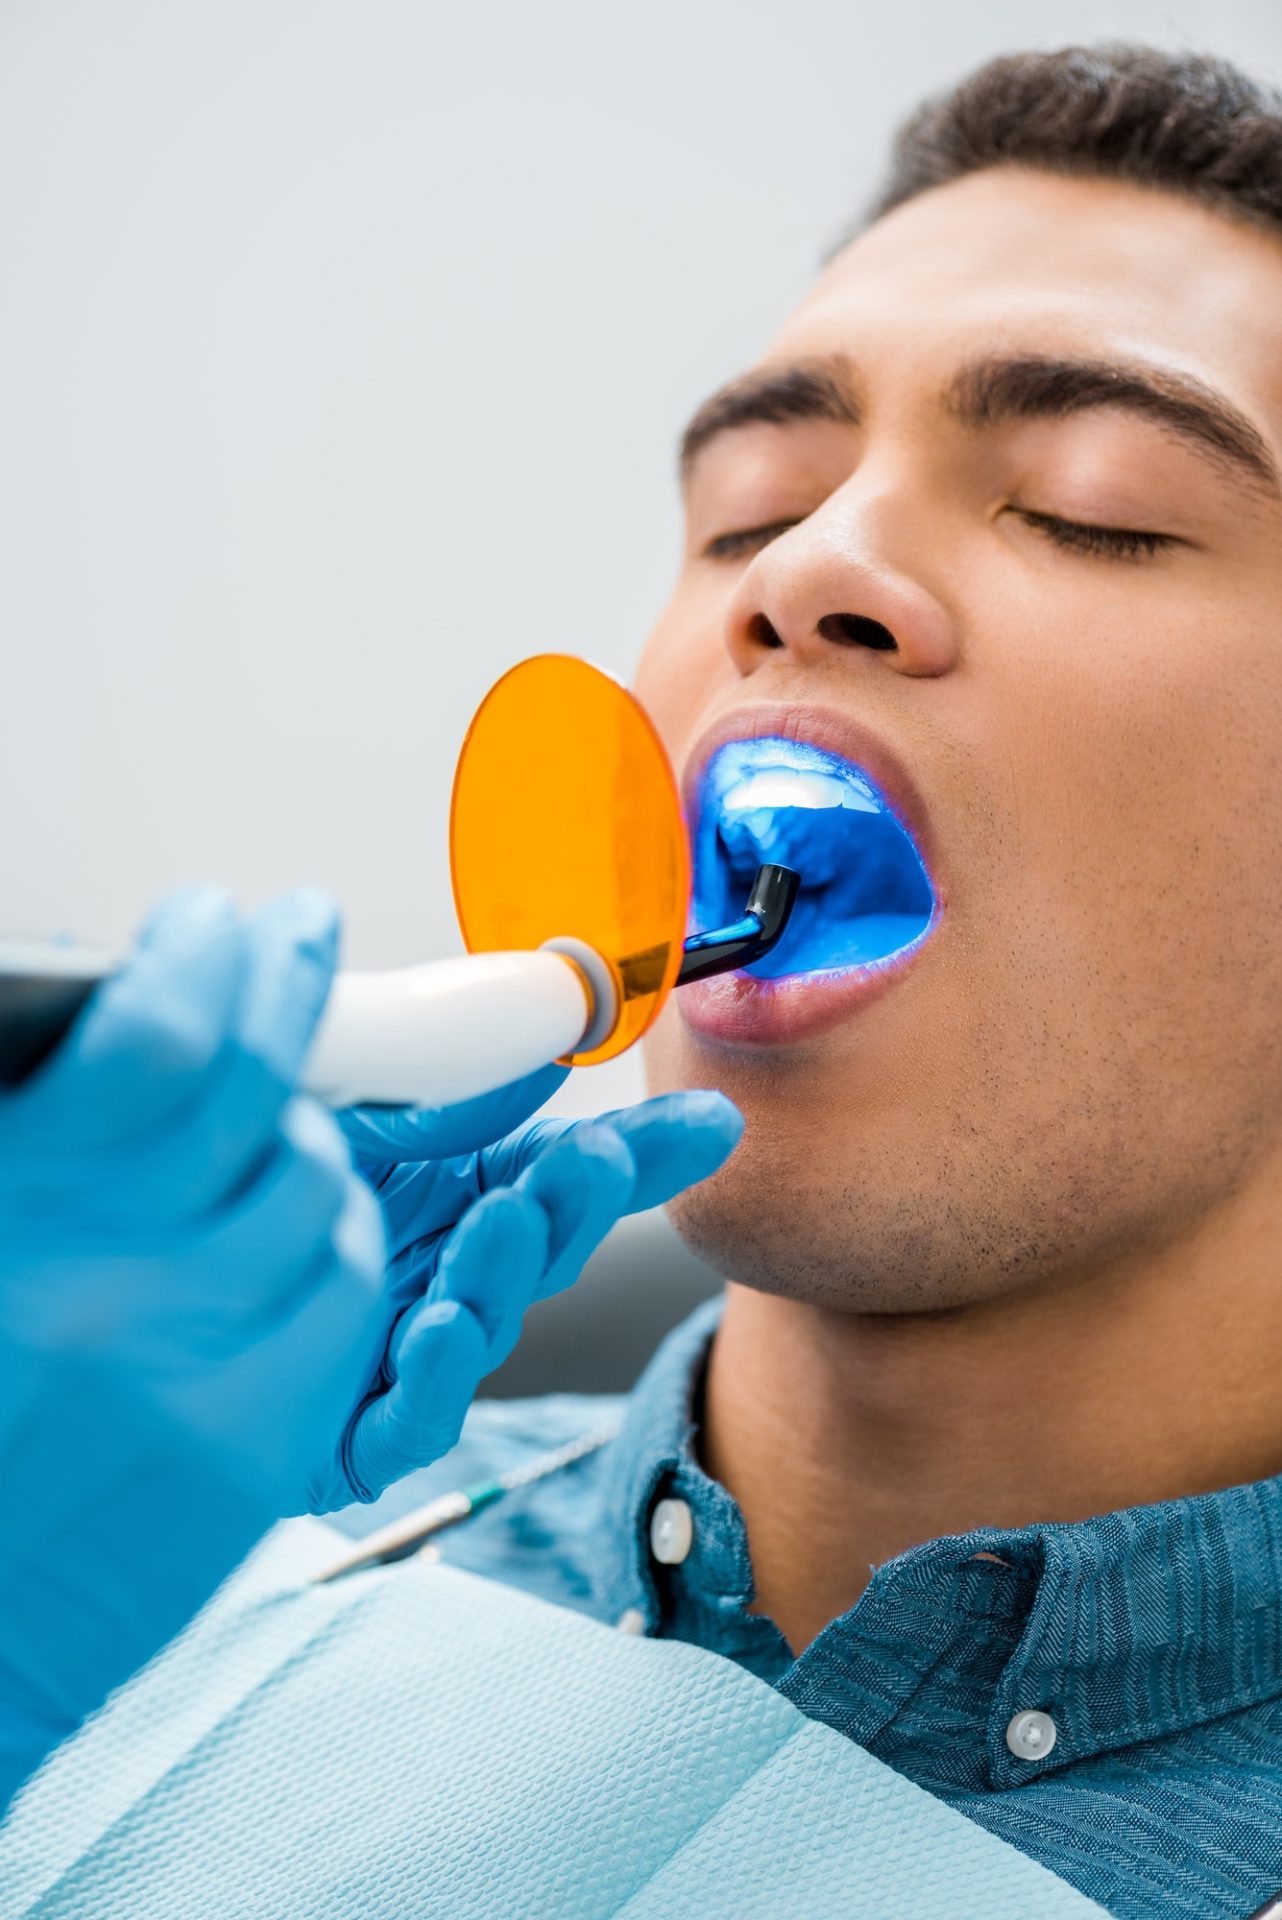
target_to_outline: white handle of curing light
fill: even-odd
[[[332,1107],[366,1104],[443,1106],[487,1093],[569,1054],[591,1050],[613,1028],[616,1012],[610,974],[593,950],[567,939],[547,950],[474,954],[389,972],[341,972],[336,976],[305,1070],[305,1089]]]
[[[304,1087],[331,1106],[368,1104],[442,1106],[489,1092],[567,1055],[591,1053],[614,1031],[619,1005],[615,975],[595,949],[568,936],[549,942],[542,950],[475,954],[390,972],[337,974],[306,1064]],[[60,947],[50,943],[0,939],[0,1088],[18,1085],[57,1045],[95,992],[120,964],[116,957],[97,949]]]

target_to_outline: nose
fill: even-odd
[[[844,488],[807,519],[774,540],[755,557],[742,576],[726,613],[725,644],[736,669],[746,677],[784,649],[798,664],[827,662],[839,651],[879,653],[889,669],[913,678],[947,674],[958,658],[958,638],[952,617],[926,584],[891,556],[904,543],[903,510],[888,497],[852,502]]]

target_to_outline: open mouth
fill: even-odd
[[[778,736],[728,742],[715,753],[703,775],[694,848],[694,925],[714,927],[737,918],[758,867],[765,863],[785,864],[800,875],[801,889],[785,934],[773,950],[745,971],[760,979],[882,965],[922,942],[936,916],[936,896],[922,858],[875,782],[862,769],[826,750]]]

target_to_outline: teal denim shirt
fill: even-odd
[[[1282,1478],[1110,1514],[1083,1523],[983,1529],[922,1544],[876,1568],[866,1592],[795,1659],[773,1622],[748,1610],[754,1590],[744,1522],[734,1499],[699,1467],[694,1445],[699,1383],[720,1306],[713,1302],[670,1336],[630,1397],[571,1396],[477,1405],[453,1454],[390,1490],[375,1507],[348,1510],[336,1523],[356,1538],[434,1495],[524,1464],[613,1418],[618,1438],[573,1466],[523,1488],[439,1538],[444,1559],[630,1630],[692,1641],[744,1665],[795,1703],[1127,1920],[1242,1920],[1282,1885]],[[691,1549],[680,1565],[659,1565],[650,1550],[651,1513],[663,1498],[684,1500],[694,1523]],[[1042,1758],[1021,1758],[1007,1746],[1007,1727],[1029,1709],[1051,1717],[1057,1738]]]

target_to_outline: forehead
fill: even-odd
[[[1003,169],[978,173],[920,196],[879,221],[840,252],[773,340],[764,358],[771,361],[834,352],[848,353],[869,376],[919,373],[934,385],[960,360],[1009,348],[1140,357],[1161,361],[1212,383],[1282,434],[1282,236],[1241,223],[1175,194],[1117,183]]]

